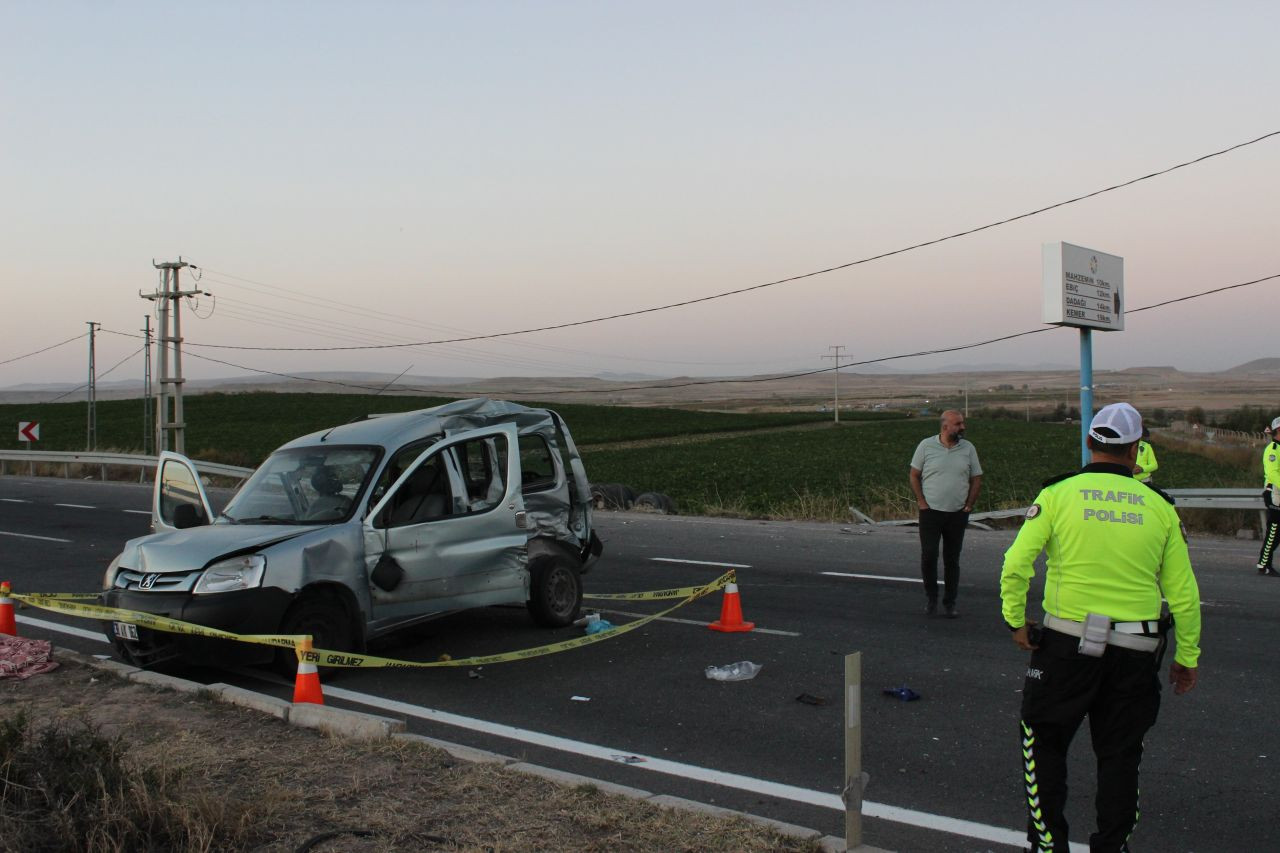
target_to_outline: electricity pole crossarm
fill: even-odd
[[[848,348],[844,345],[835,345],[828,348],[835,351],[835,355],[825,355],[821,358],[828,359],[835,359],[836,368],[833,372],[835,386],[834,389],[834,423],[839,424],[839,389],[838,382],[841,354],[841,350]]]

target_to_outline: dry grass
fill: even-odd
[[[1258,467],[1260,448],[1256,445],[1237,443],[1208,443],[1201,439],[1183,437],[1175,433],[1161,432],[1159,437],[1160,445],[1172,450],[1193,453],[1219,463],[1248,470]]]
[[[469,764],[428,746],[399,740],[355,743],[287,724],[206,698],[139,686],[58,655],[64,666],[24,682],[0,682],[0,726],[24,716],[40,725],[25,724],[23,736],[0,740],[0,851],[819,851],[816,843],[778,835],[759,824],[670,810],[589,787],[566,787],[495,765]],[[58,773],[80,774],[61,802],[32,790]],[[39,760],[45,781],[10,780],[14,762]]]

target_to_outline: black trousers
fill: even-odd
[[[954,605],[958,591],[960,567],[959,560],[969,514],[963,511],[948,512],[926,509],[919,512],[919,532],[921,544],[921,571],[927,598],[931,601],[938,600],[937,568],[940,540],[944,569],[944,606]]]
[[[1274,505],[1269,497],[1272,493],[1268,490],[1264,499],[1266,506],[1266,518],[1267,522],[1262,539],[1263,543],[1258,562],[1258,568],[1263,569],[1273,568],[1274,557],[1277,541],[1280,537],[1280,509]]]
[[[1046,629],[1038,649],[1032,653],[1024,686],[1021,727],[1023,769],[1028,805],[1028,839],[1035,853],[1065,853],[1068,849],[1068,827],[1064,813],[1067,794],[1067,751],[1082,720],[1088,716],[1093,749],[1097,762],[1096,796],[1097,830],[1090,837],[1090,853],[1125,853],[1138,815],[1138,778],[1144,736],[1157,719],[1160,700],[1157,654],[1108,646],[1100,659],[1078,653],[1079,638]]]

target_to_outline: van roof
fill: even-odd
[[[414,439],[433,434],[441,435],[501,423],[515,423],[522,434],[554,426],[553,415],[549,410],[527,407],[516,403],[479,398],[473,398],[408,412],[368,415],[361,419],[322,430],[296,438],[281,446],[280,450],[315,446],[322,443],[376,445],[394,449]]]

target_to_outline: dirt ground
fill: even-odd
[[[37,725],[93,726],[106,738],[121,738],[133,767],[155,769],[179,791],[184,805],[214,829],[192,840],[188,850],[312,851],[316,853],[398,851],[819,851],[814,842],[785,837],[752,822],[668,809],[584,786],[568,787],[489,764],[466,763],[428,745],[394,739],[364,742],[335,738],[200,694],[187,694],[137,684],[90,665],[80,656],[54,649],[59,668],[23,681],[0,678],[0,722],[24,712]],[[0,821],[0,838],[9,833]]]

